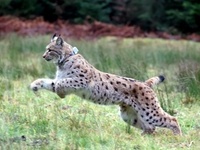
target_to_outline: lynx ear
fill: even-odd
[[[56,45],[61,46],[63,46],[63,39],[59,36],[56,40]]]
[[[51,39],[51,43],[57,35],[56,34],[55,32]]]

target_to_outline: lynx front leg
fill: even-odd
[[[86,81],[81,80],[77,78],[67,78],[65,79],[61,79],[56,81],[55,86],[55,91],[58,95],[59,97],[63,98],[67,95],[74,92],[75,91],[79,89],[82,89],[86,87]]]
[[[45,89],[50,91],[55,92],[55,81],[52,79],[48,79],[40,78],[42,79],[38,79],[32,82],[30,86],[30,87],[33,91],[37,91],[41,89]]]

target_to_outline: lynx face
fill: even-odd
[[[68,44],[65,42],[64,41],[60,36],[56,36],[56,33],[52,38],[50,43],[46,46],[46,50],[44,54],[43,53],[43,58],[47,61],[53,61],[55,63],[59,63],[66,57],[71,54],[72,50],[72,47]]]

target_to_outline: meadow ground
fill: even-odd
[[[170,130],[158,128],[154,135],[147,135],[141,136],[141,130],[129,126],[123,122],[119,115],[117,106],[101,106],[93,104],[73,95],[68,96],[63,100],[54,94],[47,91],[40,91],[36,96],[29,88],[30,83],[37,78],[46,77],[53,78],[55,73],[55,65],[45,61],[42,57],[46,44],[50,41],[50,36],[22,37],[15,35],[9,35],[0,39],[0,143],[0,150],[15,149],[15,150],[28,149],[52,149],[61,150],[65,149],[114,150],[126,150],[130,149],[135,150],[157,150],[200,149],[200,83],[200,44],[189,41],[173,41],[157,39],[127,39],[108,37],[92,41],[65,39],[74,46],[78,47],[80,53],[92,64],[100,70],[141,80],[145,80],[153,76],[162,74],[166,76],[166,81],[155,88],[162,106],[168,112],[177,117],[182,128],[183,136],[174,136]]]

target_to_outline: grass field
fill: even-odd
[[[141,80],[145,80],[153,76],[162,74],[166,76],[166,81],[155,89],[157,93],[163,108],[171,114],[177,117],[182,128],[183,136],[174,136],[170,130],[158,128],[154,135],[147,135],[141,136],[141,130],[129,126],[123,122],[119,115],[117,106],[101,106],[93,104],[73,95],[68,96],[64,99],[61,99],[56,95],[47,91],[40,91],[36,96],[29,88],[30,83],[37,78],[46,77],[54,78],[55,68],[54,64],[45,61],[42,57],[46,45],[50,41],[50,36],[26,37],[21,37],[14,35],[5,36],[0,38],[0,107],[0,150],[6,150],[11,149],[18,150],[25,149],[64,150],[72,149],[105,150],[163,150],[190,149],[195,150],[200,149],[200,49],[200,44],[189,41],[173,41],[157,39],[125,39],[108,37],[92,41],[65,39],[70,43],[78,48],[81,54],[91,63],[100,70]]]

